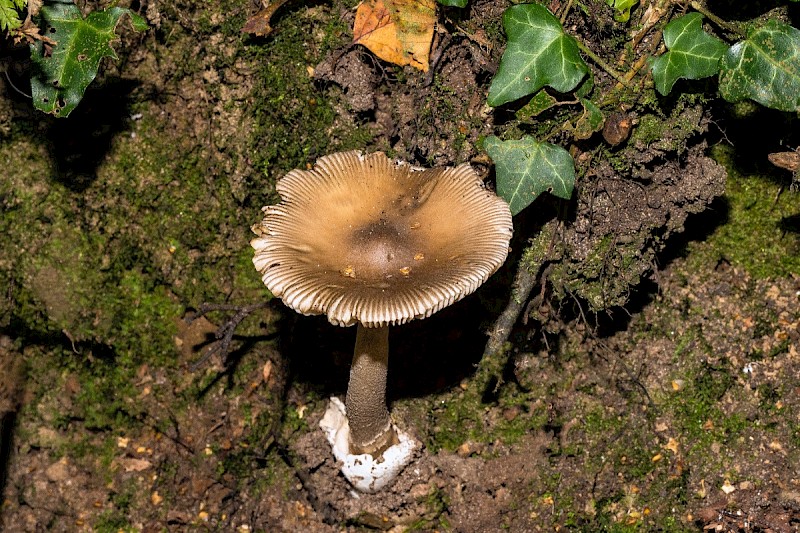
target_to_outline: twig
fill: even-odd
[[[560,21],[562,25],[563,25],[570,11],[573,4],[574,0],[568,0],[568,1],[560,17]]]
[[[7,70],[3,70],[3,74],[4,73],[8,83],[16,92],[25,97],[29,99],[32,99],[32,95],[28,94],[24,92],[18,88],[16,86],[12,81],[9,75]]]
[[[640,57],[628,72],[624,75],[624,79],[630,82],[647,63],[650,58],[659,46],[663,47],[664,46],[661,42],[662,31],[660,28],[654,35],[650,48]],[[599,104],[600,107],[608,105],[614,101],[616,97],[611,95],[622,89],[623,87],[628,87],[628,84],[618,83],[609,94],[605,95]]]
[[[208,348],[203,356],[191,365],[190,371],[195,372],[206,363],[211,356],[218,353],[225,357],[229,352],[230,346],[236,329],[243,320],[255,311],[266,307],[270,305],[269,301],[249,305],[241,306],[233,304],[215,304],[205,303],[201,305],[196,316],[191,319],[190,322],[199,318],[213,311],[237,311],[226,323],[219,327],[215,333],[215,337],[219,341]]]
[[[531,292],[538,280],[542,267],[549,257],[558,221],[552,221],[545,226],[531,244],[529,257],[519,263],[508,304],[492,326],[482,358],[478,365],[474,378],[470,381],[470,390],[479,396],[483,396],[488,386],[493,380],[497,380],[495,392],[501,383],[500,378],[508,360],[510,353],[507,343],[512,330],[527,302]]]
[[[709,19],[717,25],[725,30],[735,34],[741,37],[746,37],[746,33],[736,26],[720,18],[710,11],[698,1],[693,1],[689,3],[691,7]]]
[[[620,83],[627,88],[630,82],[606,62],[586,46],[579,38],[575,37],[575,41],[581,51],[591,58],[597,65]]]
[[[446,34],[440,41],[437,36],[437,42],[434,48],[433,53],[429,62],[429,71],[425,74],[423,86],[428,86],[433,82],[436,70],[443,56],[446,49],[451,44],[452,37],[450,34]]]

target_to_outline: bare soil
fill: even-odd
[[[131,364],[132,378],[114,382],[114,368],[129,360],[114,353],[116,337],[65,335],[56,342],[30,324],[2,322],[0,345],[0,524],[4,531],[461,531],[695,531],[788,532],[800,530],[800,271],[777,277],[757,276],[710,250],[705,240],[725,222],[726,169],[711,157],[709,146],[720,141],[711,105],[671,101],[624,112],[635,128],[629,141],[613,149],[598,136],[570,145],[580,173],[572,202],[543,198],[516,219],[512,259],[479,293],[425,321],[392,332],[389,394],[395,419],[424,445],[391,489],[376,495],[356,494],[340,474],[318,424],[330,395],[344,394],[354,334],[317,318],[297,317],[276,301],[253,315],[227,354],[214,353],[203,366],[195,363],[217,345],[215,334],[230,316],[224,313],[195,318],[198,297],[243,304],[261,294],[239,278],[234,265],[247,245],[248,232],[283,165],[313,162],[318,146],[388,151],[394,156],[426,167],[471,161],[492,186],[493,168],[479,150],[480,139],[512,124],[514,108],[486,108],[484,95],[503,48],[485,33],[496,27],[507,2],[483,0],[447,21],[450,34],[437,36],[434,67],[428,75],[386,65],[339,34],[340,44],[325,49],[320,29],[333,20],[352,26],[352,5],[287,6],[273,22],[277,35],[245,42],[225,21],[252,14],[242,6],[229,13],[150,1],[139,5],[155,30],[149,39],[125,35],[126,52],[112,74],[147,81],[133,92],[133,105],[149,126],[129,118],[111,127],[102,151],[85,156],[103,165],[44,179],[29,186],[50,189],[57,182],[71,182],[69,201],[84,231],[104,231],[139,247],[149,273],[181,312],[142,320],[169,322],[170,353],[149,354],[146,340]],[[168,248],[159,232],[136,218],[108,225],[94,213],[130,208],[103,168],[134,164],[120,156],[131,142],[147,151],[152,136],[175,152],[174,159],[200,159],[208,194],[198,198],[193,215],[201,232],[211,223],[215,233],[185,253]],[[311,27],[304,45],[315,63],[296,64],[310,90],[329,100],[335,118],[309,150],[259,164],[254,153],[273,149],[251,139],[259,117],[288,114],[290,108],[316,105],[294,94],[264,110],[248,101],[256,93],[261,57],[241,55],[241,49],[278,43],[291,23]],[[491,394],[470,396],[470,381],[484,351],[487,332],[509,299],[515,270],[526,265],[526,247],[543,227],[554,228],[544,265],[505,346],[508,359]],[[43,267],[31,284],[49,322],[76,323],[75,281]],[[612,54],[613,20],[601,9],[584,36],[597,50]],[[126,174],[138,190],[181,191],[182,181]],[[65,132],[52,135],[56,148],[35,157],[90,153],[64,146]],[[574,10],[566,26],[581,29],[589,14]],[[226,266],[204,277],[196,273],[203,263]],[[368,133],[365,143],[340,134],[344,130]],[[5,109],[16,119],[31,120],[31,113]],[[594,82],[602,87],[615,83],[601,74]],[[780,206],[799,207],[785,192]],[[110,415],[101,408],[106,401],[117,406]]]

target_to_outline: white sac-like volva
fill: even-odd
[[[342,463],[342,472],[348,481],[359,491],[366,493],[376,493],[389,486],[411,461],[419,445],[410,435],[395,427],[399,443],[388,448],[378,460],[367,454],[353,455],[349,453],[349,426],[346,416],[346,407],[338,398],[332,397],[327,410],[319,424],[331,446],[336,460]]]

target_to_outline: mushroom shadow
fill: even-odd
[[[390,328],[389,350],[388,395],[390,402],[399,398],[420,397],[452,387],[473,373],[484,349],[487,337],[483,332],[492,315],[482,303],[481,289],[476,293],[438,312],[431,317]],[[325,317],[299,317],[283,348],[293,368],[295,379],[306,384],[323,396],[344,395],[347,389],[356,333],[356,327],[338,327],[330,324]]]

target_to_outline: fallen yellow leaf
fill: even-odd
[[[380,58],[386,61],[399,65],[410,65],[423,71],[428,72],[430,50],[436,18],[435,0],[366,0],[358,6],[353,30],[354,34],[354,43],[363,45]]]

